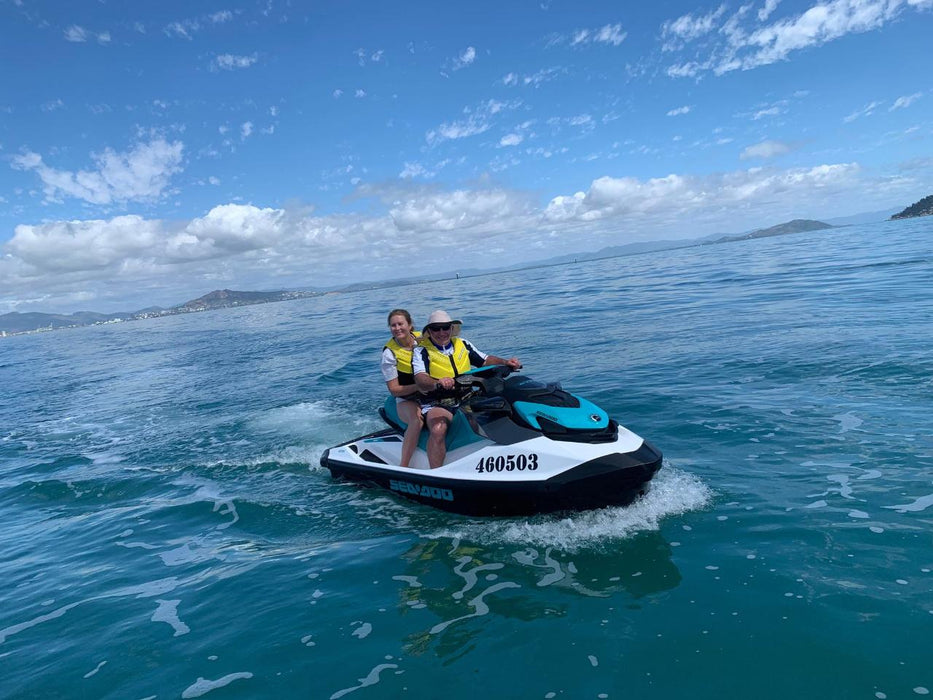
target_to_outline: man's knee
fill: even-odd
[[[429,430],[432,435],[443,436],[446,434],[448,425],[447,421],[441,418],[435,418],[430,420],[429,421]]]

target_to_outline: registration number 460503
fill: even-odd
[[[492,472],[535,470],[538,468],[538,455],[534,453],[528,454],[489,456],[480,460],[475,468],[479,473]]]

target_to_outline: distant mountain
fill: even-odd
[[[50,314],[35,312],[20,313],[15,312],[0,315],[0,332],[16,333],[43,329],[47,330],[124,320],[132,317],[133,313],[123,314],[105,314],[93,312],[78,312],[69,315],[61,314]]]
[[[796,219],[791,221],[770,227],[765,229],[761,229],[742,234],[724,236],[707,242],[707,244],[721,243],[735,241],[777,236],[781,235],[834,228],[833,226],[824,222],[814,220]]]
[[[187,302],[174,308],[178,311],[185,312],[190,312],[229,307],[265,303],[293,299],[317,295],[311,292],[287,291],[264,292],[248,291],[236,291],[225,289],[223,290],[216,290],[196,299]]]
[[[106,323],[111,323],[210,310],[221,308],[287,300],[319,295],[321,292],[291,291],[261,292],[222,290],[216,290],[199,298],[171,308],[151,307],[135,312],[108,314],[92,312],[78,312],[70,315],[33,312],[25,313],[11,312],[0,316],[0,334],[39,331]]]
[[[916,202],[898,213],[891,216],[891,220],[920,217],[933,215],[933,194]]]

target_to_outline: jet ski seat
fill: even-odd
[[[446,437],[447,452],[484,439],[474,431],[462,410],[457,410],[454,415],[454,419],[448,429]],[[395,397],[388,396],[380,413],[386,422],[404,432],[408,425],[398,415]],[[422,429],[419,439],[419,446],[422,450],[426,450],[428,435],[427,429]]]

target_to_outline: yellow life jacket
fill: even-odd
[[[402,346],[392,337],[383,348],[391,350],[396,359],[398,375],[398,380],[400,385],[412,385],[415,383],[411,360],[413,351]],[[416,331],[412,332],[416,339],[416,343],[415,348],[417,348],[417,341],[421,336],[421,332]]]
[[[429,340],[422,341],[421,346],[427,353],[427,369],[430,376],[436,379],[447,377],[455,377],[471,369],[468,348],[458,336],[451,339],[454,350],[452,355],[445,355]]]

